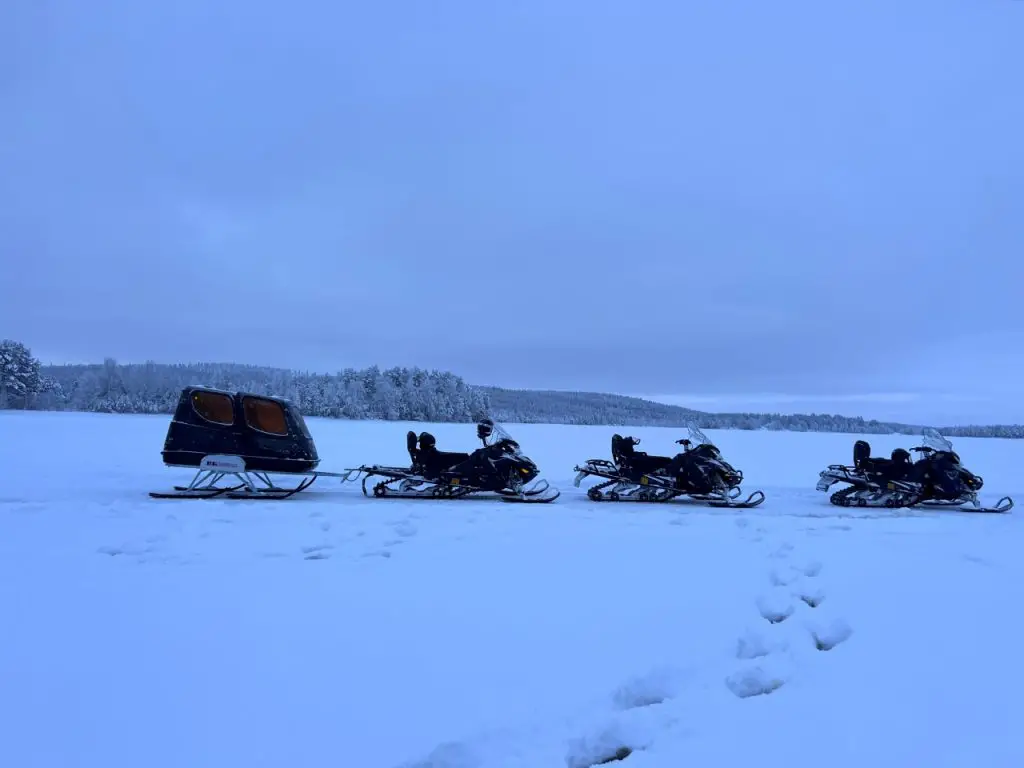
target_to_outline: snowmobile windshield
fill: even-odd
[[[944,452],[953,453],[953,447],[950,441],[939,433],[936,429],[928,427],[923,429],[922,434],[922,445],[930,448],[938,452]]]
[[[700,445],[706,445],[714,447],[714,445],[698,427],[692,425],[688,427],[688,438],[691,443],[691,447],[696,447]]]
[[[501,443],[507,452],[517,455],[521,455],[519,443],[514,439],[504,427],[499,424],[495,423],[492,428],[490,433],[485,442],[486,445],[491,446]]]
[[[687,427],[687,439],[690,445],[683,445],[688,452],[696,452],[698,454],[710,459],[720,459],[720,451],[698,427],[691,425]]]

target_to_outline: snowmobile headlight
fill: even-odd
[[[525,475],[529,474],[530,473],[530,469],[526,467],[520,467],[520,472]]]

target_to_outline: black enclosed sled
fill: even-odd
[[[418,435],[410,430],[405,438],[411,461],[410,467],[366,465],[351,470],[346,479],[353,481],[362,479],[363,495],[381,498],[451,500],[472,497],[495,497],[507,502],[526,503],[549,503],[559,497],[559,491],[550,487],[546,480],[538,479],[539,470],[536,464],[522,452],[518,443],[500,426],[487,418],[477,424],[477,435],[484,445],[470,453],[437,450],[435,437],[426,431]],[[381,479],[368,489],[367,482],[374,477]]]
[[[911,449],[920,456],[914,461],[909,451],[897,447],[889,457],[871,457],[871,445],[866,440],[857,440],[854,445],[852,465],[830,465],[820,473],[816,489],[825,493],[838,483],[846,485],[829,496],[830,504],[842,507],[870,507],[894,509],[915,507],[948,508],[969,512],[988,513],[1007,513],[1013,508],[1013,499],[1004,496],[992,507],[984,507],[977,498],[984,480],[963,466],[950,441],[933,428],[925,428],[922,433],[922,445]]]
[[[750,508],[760,505],[766,497],[759,489],[740,501],[743,475],[722,458],[718,448],[710,442],[701,430],[691,425],[688,438],[675,441],[683,447],[683,451],[673,457],[652,455],[634,449],[641,440],[616,434],[611,439],[612,460],[591,459],[573,469],[578,473],[574,482],[577,488],[586,477],[596,477],[604,481],[587,489],[587,497],[593,501],[632,502],[668,502],[686,497],[691,501],[715,507]]]
[[[161,455],[167,467],[195,469],[196,475],[188,486],[176,486],[172,492],[151,492],[150,497],[160,499],[181,498],[284,499],[306,489],[320,476],[344,478],[344,473],[317,472],[319,457],[312,437],[300,412],[285,399],[243,392],[233,393],[202,386],[190,386],[183,390],[168,429]],[[293,487],[278,487],[269,475],[289,475],[303,478]]]

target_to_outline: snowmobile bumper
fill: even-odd
[[[828,491],[838,480],[830,476],[825,472],[821,472],[820,477],[816,485],[816,490],[822,492]]]
[[[845,482],[860,486],[865,484],[865,480],[854,468],[841,465],[830,465],[827,469],[820,472],[818,481],[816,485],[816,490],[823,492],[827,491],[835,484],[839,482]]]

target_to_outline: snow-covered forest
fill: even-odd
[[[334,375],[303,373],[265,367],[228,364],[192,364],[166,365],[153,363],[121,365],[109,359],[102,365],[48,366],[41,368],[42,378],[54,381],[43,407],[62,409],[122,413],[171,413],[177,404],[180,391],[189,384],[201,384],[227,390],[282,396],[294,402],[305,415],[335,418],[426,421],[437,422],[470,422],[482,417],[487,412],[487,400],[481,393],[451,373],[409,368],[346,370]]]
[[[703,428],[788,430],[875,434],[896,433],[919,434],[921,426],[886,423],[836,415],[793,415],[762,413],[707,413],[630,397],[603,393],[525,390],[470,385],[454,373],[401,367],[349,369],[333,374],[302,372],[259,366],[227,363],[163,364],[153,362],[122,365],[111,359],[95,365],[42,365],[24,344],[0,340],[0,409],[64,410],[121,413],[172,413],[182,388],[193,383],[224,389],[282,396],[294,401],[305,415],[335,418],[451,422],[472,422],[486,415],[506,423],[554,423],[619,426],[683,426],[692,423]],[[1024,426],[936,426],[949,436],[1024,438]]]

